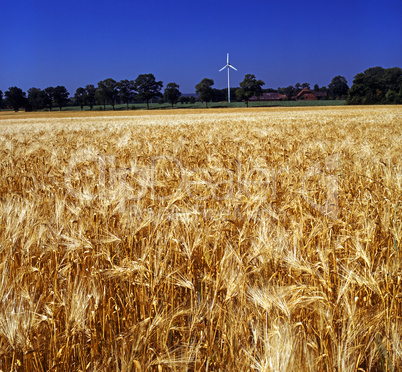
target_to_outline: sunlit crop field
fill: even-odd
[[[122,113],[77,113],[0,114],[0,371],[402,371],[402,106],[377,107],[280,108],[149,112]]]

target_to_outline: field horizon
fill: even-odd
[[[348,105],[337,105],[333,106],[276,106],[242,107],[208,107],[192,108],[180,107],[161,109],[153,109],[147,110],[146,108],[137,110],[82,110],[64,110],[60,111],[55,109],[51,111],[39,111],[29,112],[21,111],[15,112],[11,110],[6,111],[4,110],[0,111],[0,120],[24,118],[53,118],[76,117],[103,117],[141,116],[170,115],[220,113],[228,112],[229,113],[235,113],[270,112],[296,110],[355,110],[374,109],[372,108],[385,109],[401,109],[402,105],[362,105],[358,106]]]
[[[170,103],[165,103],[161,104],[157,103],[149,103],[149,110],[148,110],[146,103],[135,103],[129,104],[129,108],[127,109],[126,104],[115,104],[115,109],[113,109],[112,105],[105,105],[106,109],[105,110],[103,105],[94,105],[93,110],[90,110],[89,106],[84,106],[83,110],[78,106],[68,104],[64,106],[61,111],[73,112],[78,111],[114,112],[127,112],[147,110],[147,111],[171,110],[196,110],[208,108],[221,109],[243,108],[247,108],[245,102],[233,102],[229,103],[225,101],[223,102],[208,102],[208,107],[205,107],[205,103],[201,102],[191,103],[186,104],[176,103],[173,108]],[[291,107],[316,107],[339,106],[343,106],[346,104],[346,100],[317,100],[315,101],[279,101],[265,102],[267,101],[253,102],[249,102],[249,108]],[[52,110],[45,109],[33,112],[47,112],[60,111],[57,106],[53,106]],[[9,109],[6,111],[14,111]],[[25,110],[20,111],[25,112]]]

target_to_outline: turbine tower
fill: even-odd
[[[228,76],[228,103],[230,103],[230,68],[235,69],[233,70],[237,71],[237,69],[231,65],[230,66],[229,59],[229,53],[227,53],[227,63],[223,68],[219,70],[219,72],[223,71],[226,67],[227,68]]]

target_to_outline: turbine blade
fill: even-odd
[[[218,71],[220,72],[226,68],[228,66],[225,66]]]
[[[229,53],[227,53],[227,64],[229,64]]]
[[[237,71],[237,69],[231,65],[228,66]]]

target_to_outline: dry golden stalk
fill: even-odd
[[[64,371],[95,370],[146,371],[268,371],[287,370],[310,371],[394,371],[402,369],[401,340],[402,322],[402,187],[401,106],[379,107],[285,108],[150,112],[118,113],[0,113],[0,370]]]

